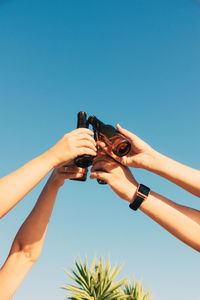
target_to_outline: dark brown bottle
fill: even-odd
[[[79,156],[74,159],[74,164],[78,167],[84,168],[88,168],[91,164],[92,166],[93,156],[85,154],[80,156]],[[81,111],[78,113],[77,128],[88,128],[89,126],[89,122],[88,124],[86,113],[82,111]],[[87,177],[87,173],[86,173],[80,178],[76,178],[71,180],[83,181],[86,181]]]
[[[111,125],[107,125],[105,124],[94,116],[92,115],[93,116],[89,116],[88,121],[93,127],[93,129],[97,131],[99,140],[101,140],[105,142],[109,148],[110,150],[110,155],[114,157],[115,159],[115,155],[119,157],[125,156],[126,155],[130,152],[131,148],[131,144],[130,143],[124,136],[119,133],[117,129],[116,129]]]
[[[106,155],[104,151],[100,148],[101,147],[97,145],[97,154],[98,158],[100,155],[101,157],[105,155]],[[93,128],[94,133],[94,137],[95,141],[98,141],[99,140],[99,136],[97,131]],[[107,184],[107,183],[106,181],[101,179],[97,179],[97,182],[100,184]],[[100,169],[97,169],[99,170],[95,170],[98,171],[104,171]]]

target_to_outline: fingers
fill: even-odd
[[[90,141],[95,147],[96,145],[96,141],[94,139],[94,137],[93,139],[90,135],[86,134],[82,134],[84,133],[80,134],[81,140],[85,140]]]
[[[66,134],[67,139],[68,143],[73,144],[77,146],[85,146],[90,147],[95,150],[96,150],[96,141],[90,136],[94,133],[88,129],[84,128],[80,128],[73,131],[68,134]]]
[[[97,144],[97,146],[101,146],[100,147],[103,151],[109,155],[109,157],[111,157],[116,161],[117,161],[122,164],[124,164],[124,157],[118,157],[117,155],[113,155],[113,153],[109,147],[103,142],[102,141],[98,141]],[[98,158],[98,155],[97,156]]]
[[[95,154],[97,151],[96,146],[94,144],[87,140],[84,139],[79,141],[77,146],[78,148],[82,147],[86,147],[92,149],[94,152],[95,150]]]
[[[139,138],[139,137],[127,130],[123,128],[118,124],[116,125],[118,126],[116,126],[119,132],[135,144],[141,142],[143,141]]]
[[[92,170],[91,168],[91,172],[96,172],[94,171],[101,170],[107,172],[111,171],[111,170],[117,166],[119,165],[114,161],[112,160],[107,161],[109,160],[105,161],[107,160],[99,160],[97,161],[93,164]]]
[[[78,153],[78,155],[82,155],[87,154],[87,155],[96,156],[97,155],[97,151],[94,151],[93,149],[85,147],[80,147]]]
[[[96,145],[97,144],[98,147],[99,145],[101,149],[106,153],[110,154],[110,149],[106,144],[105,142],[101,141],[97,141]]]
[[[60,172],[59,177],[56,178],[55,181],[60,183],[60,187],[61,186],[63,185],[65,180],[68,179],[74,179],[83,177],[83,173],[82,172],[80,173],[81,172],[77,173],[71,172],[69,173],[61,173]]]
[[[101,160],[106,162],[113,161],[113,160],[110,156],[105,153],[101,154],[98,153],[98,150],[97,152],[97,156],[94,158],[93,163],[93,164],[100,160],[101,162]]]
[[[60,175],[62,179],[66,180],[67,179],[73,179],[80,178],[89,171],[86,169],[77,167],[73,165],[69,165],[71,166],[64,166],[59,168],[59,175]]]
[[[119,132],[123,135],[129,139],[133,139],[134,135],[135,134],[133,134],[129,131],[123,128],[118,124],[116,125],[118,126],[116,126]]]
[[[80,130],[78,132],[78,130],[73,132],[73,137],[71,143],[72,144],[74,144],[80,151],[80,148],[87,148],[93,150],[93,152],[88,153],[84,153],[82,154],[87,154],[95,156],[97,151],[96,146],[96,141],[89,135],[84,131]]]
[[[99,158],[97,154],[97,157],[94,159],[92,168],[91,169],[91,173],[90,178],[93,179],[100,179],[105,181],[108,183],[109,183],[109,179],[111,175],[109,172],[117,165],[119,164],[112,159],[112,158],[107,155],[101,156]]]
[[[98,171],[91,173],[90,178],[91,179],[100,179],[106,181],[108,184],[109,182],[110,174],[102,171]]]
[[[69,173],[64,175],[65,178],[63,179],[77,179],[83,177],[83,173]]]
[[[73,129],[72,133],[77,134],[87,134],[91,136],[95,135],[94,134],[92,130],[85,128],[78,128],[74,130]]]
[[[74,165],[69,165],[71,166],[61,166],[63,167],[59,168],[59,172],[63,174],[67,173],[65,174],[71,173],[75,174],[75,173],[79,174],[79,173],[83,175],[84,174],[88,172],[88,170],[83,168],[78,167]]]

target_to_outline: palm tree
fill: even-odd
[[[123,294],[127,296],[126,299],[131,300],[152,300],[152,298],[150,296],[150,291],[147,289],[145,293],[143,292],[143,288],[140,282],[135,282],[135,281],[134,277],[131,283],[129,281],[125,282],[125,283],[122,289],[123,290]]]
[[[68,295],[68,299],[77,300],[77,299],[82,300],[80,299],[87,300],[112,300],[123,299],[127,297],[123,295],[122,296],[122,292],[119,288],[125,283],[125,279],[113,283],[113,281],[121,269],[121,267],[114,266],[111,271],[110,259],[107,260],[106,265],[103,260],[101,256],[99,262],[96,261],[96,257],[94,257],[91,268],[88,268],[87,258],[86,257],[84,265],[79,257],[79,263],[76,259],[74,269],[70,269],[71,273],[64,271],[76,282],[77,286],[67,284],[67,285],[62,287],[62,288],[71,292],[72,293]]]
[[[99,262],[96,261],[96,257],[94,257],[90,270],[87,262],[87,258],[86,256],[84,264],[79,257],[79,261],[75,260],[75,264],[74,268],[70,269],[71,273],[65,270],[66,273],[75,281],[76,285],[72,285],[68,284],[62,288],[68,291],[68,299],[75,300],[120,300],[124,299],[131,300],[152,300],[148,289],[144,294],[143,288],[140,282],[136,282],[133,278],[132,284],[124,278],[121,280],[114,283],[114,280],[118,274],[121,269],[121,267],[114,266],[112,270],[111,269],[110,261],[109,258],[105,264],[101,256]]]

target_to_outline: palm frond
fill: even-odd
[[[101,256],[98,262],[95,255],[90,268],[88,266],[87,256],[85,256],[85,260],[86,261],[82,262],[80,256],[78,260],[75,259],[73,268],[70,268],[70,272],[65,270],[66,274],[74,281],[76,285],[72,285],[68,284],[62,287],[64,289],[68,292],[68,299],[75,300],[121,300],[125,299],[130,300],[153,300],[150,296],[150,291],[147,289],[144,293],[142,285],[140,281],[136,282],[134,278],[133,278],[132,282],[128,281],[124,278],[118,281],[113,282],[120,271],[122,267],[116,265],[111,269],[110,259],[108,258],[106,263]]]
[[[74,267],[70,270],[71,272],[65,270],[66,274],[77,284],[77,286],[68,284],[62,288],[70,292],[71,292],[68,299],[81,299],[104,300],[102,299],[109,300],[115,300],[124,299],[124,294],[123,296],[120,289],[124,283],[124,279],[121,280],[114,283],[113,281],[116,277],[121,269],[121,267],[115,267],[111,270],[110,260],[108,259],[106,264],[101,256],[98,263],[95,256],[92,263],[90,270],[88,266],[87,257],[85,257],[84,263],[79,259],[74,261]]]
[[[131,283],[129,281],[125,282],[125,283],[122,290],[124,295],[126,295],[128,300],[152,300],[152,298],[150,298],[150,291],[147,289],[144,294],[143,289],[143,288],[140,281],[136,282],[134,278],[133,279]]]

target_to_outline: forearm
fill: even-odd
[[[179,239],[191,247],[200,252],[200,211],[187,207],[178,204],[152,191],[144,200],[140,206],[141,211],[142,211],[151,218]],[[91,179],[97,179],[105,180],[119,197],[131,203],[133,202],[138,192],[138,184],[129,169],[118,163],[110,158],[106,160],[94,161],[94,164],[91,170]]]
[[[60,186],[53,181],[53,184],[51,181],[52,176],[51,176],[40,195],[37,202],[35,206],[28,217],[19,230],[15,238],[9,254],[7,259],[0,271],[0,298],[3,300],[7,300],[11,298],[23,280],[26,275],[32,267],[37,260],[41,252],[42,248],[48,225],[55,201],[58,190]]]
[[[48,151],[43,154],[27,163],[22,167],[10,174],[0,179],[0,217],[2,217],[11,209],[28,193],[43,179],[43,177],[47,175],[50,170],[54,167],[55,163],[52,155]]]
[[[152,154],[152,158],[151,162],[146,169],[163,177],[181,187],[191,193],[199,197],[200,197],[200,171],[189,167],[182,164],[163,155],[153,150]]]
[[[19,249],[26,255],[31,258],[32,262],[36,261],[39,256],[42,249],[43,244],[47,229],[48,225],[51,215],[58,191],[59,187],[51,185],[47,183],[40,195],[38,200],[35,206],[30,214],[20,229],[16,236],[14,243],[18,245]]]
[[[151,191],[150,195],[145,199],[139,209],[144,213],[163,227],[173,235],[191,247],[200,252],[200,212],[194,209],[183,206],[173,202],[170,200],[158,194]]]
[[[47,183],[40,196],[34,208],[18,232],[14,240],[11,250],[5,263],[0,271],[0,298],[3,300],[7,300],[11,298],[14,294],[26,275],[32,267],[37,260],[41,252],[49,221],[58,190],[59,187],[54,187]]]

